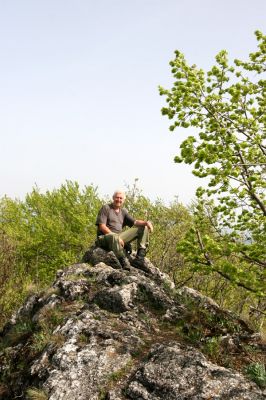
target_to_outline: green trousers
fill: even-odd
[[[135,239],[137,239],[137,249],[142,248],[147,249],[149,242],[149,230],[146,226],[144,227],[132,227],[118,234],[114,233],[99,236],[96,242],[98,246],[110,251],[113,251],[117,257],[121,257],[125,256],[123,248],[119,241],[120,237],[125,243],[129,243]]]

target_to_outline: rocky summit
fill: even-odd
[[[245,322],[228,311],[222,309],[211,299],[188,287],[177,288],[168,276],[159,270],[146,258],[142,269],[131,267],[123,269],[113,253],[92,247],[86,254],[82,263],[72,265],[58,272],[54,284],[44,292],[31,295],[0,333],[0,399],[65,400],[126,400],[191,400],[262,400],[266,398],[265,388],[259,382],[255,383],[245,372],[252,359],[247,349],[265,362],[265,346],[259,334],[255,333]],[[130,262],[134,261],[134,255],[130,255]]]

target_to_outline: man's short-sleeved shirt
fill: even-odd
[[[125,225],[131,227],[134,225],[135,219],[131,216],[129,215],[127,210],[125,208],[121,208],[118,213],[113,208],[112,204],[105,204],[100,210],[97,217],[96,224],[98,226],[97,235],[98,236],[102,234],[99,229],[99,224],[105,224],[112,232],[116,233],[120,233]]]

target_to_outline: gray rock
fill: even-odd
[[[263,351],[261,338],[243,324],[229,312],[220,309],[216,303],[192,289],[183,288],[177,292],[168,276],[161,273],[147,258],[145,271],[132,267],[128,272],[118,267],[118,261],[114,255],[101,249],[92,248],[87,255],[87,262],[72,265],[59,271],[51,288],[44,293],[30,297],[14,316],[1,335],[3,344],[8,343],[0,355],[0,372],[3,385],[0,391],[0,400],[10,400],[16,398],[26,399],[27,388],[36,387],[45,392],[48,400],[119,400],[132,399],[215,400],[261,400],[265,398],[265,392],[238,372],[212,363],[197,349],[185,344],[177,327],[183,324],[185,330],[195,329],[188,318],[191,305],[198,311],[202,306],[205,313],[210,313],[212,321],[216,321],[217,316],[229,321],[231,326],[239,328],[219,336],[220,343],[226,351],[242,352],[242,343],[253,345],[256,351]],[[14,335],[27,326],[24,321],[32,321],[31,331],[12,342]]]
[[[166,345],[156,345],[151,351],[148,361],[143,364],[134,374],[125,392],[129,398],[135,400],[157,400],[161,399],[176,400],[185,400],[189,399],[202,400],[206,400],[210,399],[215,400],[261,400],[265,399],[265,395],[257,388],[255,384],[249,382],[241,375],[230,370],[211,363],[199,352],[193,348],[174,343],[170,343]]]
[[[98,292],[94,299],[94,300],[99,306],[112,312],[119,313],[129,310],[134,307],[134,301],[136,297],[137,290],[137,286],[134,282],[123,286],[123,288],[116,286],[114,288],[108,289]]]
[[[90,264],[95,265],[101,262],[103,262],[108,265],[116,269],[120,269],[122,267],[121,266],[118,260],[115,255],[112,251],[108,252],[101,248],[97,247],[91,247],[84,255],[82,261]]]

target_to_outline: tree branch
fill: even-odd
[[[231,277],[227,274],[215,268],[215,266],[209,255],[205,250],[201,237],[199,230],[196,230],[196,232],[199,244],[202,251],[206,260],[207,264],[207,265],[211,266],[213,270],[224,278],[232,282],[232,281]],[[234,282],[236,285],[254,293],[257,293],[257,291],[250,287],[240,282]]]
[[[245,173],[245,176],[244,173],[241,174],[243,178],[248,189],[250,195],[253,200],[258,204],[264,215],[265,217],[266,215],[266,207],[263,202],[259,197],[254,191],[254,189],[252,183],[245,178],[250,178],[250,174],[248,170],[244,159],[241,152],[239,151],[238,150],[239,159],[240,157],[242,164],[243,162],[243,169]]]

